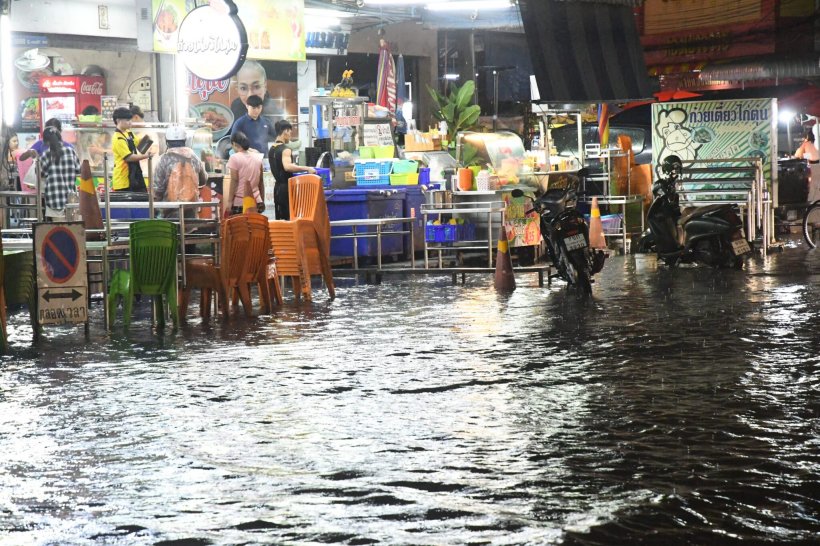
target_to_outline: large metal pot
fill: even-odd
[[[434,190],[429,192],[430,197],[430,201],[434,208],[452,208],[452,192],[449,190]]]

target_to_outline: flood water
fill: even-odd
[[[79,328],[49,329],[44,340],[32,347],[26,313],[12,314],[12,354],[0,358],[0,544],[157,544],[168,545],[243,544],[817,544],[820,527],[820,252],[794,245],[782,253],[749,261],[746,272],[655,268],[647,258],[612,257],[589,299],[580,298],[560,282],[540,289],[534,276],[521,276],[511,297],[495,293],[490,276],[470,275],[465,286],[451,286],[449,277],[389,277],[379,286],[340,280],[335,302],[317,288],[313,304],[286,304],[271,316],[203,324],[198,318],[176,333],[152,333],[145,301],[129,332],[104,333],[99,309],[87,344]]]

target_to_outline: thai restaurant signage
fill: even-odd
[[[190,72],[197,77],[209,81],[226,79],[235,74],[244,61],[248,47],[246,32],[241,20],[236,16],[237,8],[231,0],[224,0],[201,6],[189,12],[178,29],[177,53]]]
[[[775,0],[646,0],[642,8],[638,8],[639,19],[642,23],[641,42],[644,48],[646,65],[654,65],[741,57],[774,53],[776,44],[775,21],[776,5]]]
[[[304,0],[235,0],[236,14],[244,26],[247,37],[247,58],[261,60],[302,61],[306,59],[304,21]],[[153,51],[163,53],[177,53],[180,30],[183,21],[190,12],[200,9],[205,6],[197,7],[193,0],[152,0],[153,36]]]
[[[698,160],[716,160],[726,158],[758,157],[762,159],[764,177],[770,181],[777,175],[777,169],[771,169],[777,157],[777,111],[774,98],[713,101],[652,103],[652,164],[658,166],[655,176],[662,176],[658,169],[666,156],[675,155],[685,161]],[[714,175],[694,173],[691,178],[707,178]],[[742,172],[737,176],[746,176]]]

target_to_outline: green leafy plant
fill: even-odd
[[[437,120],[447,122],[447,134],[448,148],[455,149],[455,138],[458,132],[474,128],[481,112],[480,106],[472,104],[475,91],[475,84],[474,80],[468,80],[460,87],[454,84],[451,91],[447,97],[428,85],[427,88],[438,107],[433,113]]]

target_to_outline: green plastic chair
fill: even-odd
[[[123,298],[124,324],[127,328],[130,324],[134,295],[140,294],[153,296],[158,325],[164,327],[166,307],[171,317],[174,327],[178,326],[179,321],[176,286],[177,270],[178,231],[177,224],[162,220],[146,220],[132,223],[129,230],[130,271],[117,270],[112,278],[108,293],[109,327],[113,326],[118,296]]]

